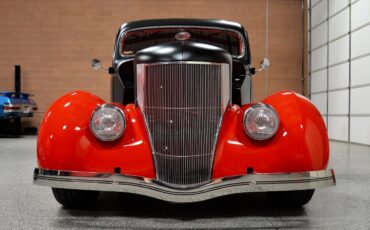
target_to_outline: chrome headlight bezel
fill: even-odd
[[[114,141],[120,138],[123,134],[126,128],[126,118],[124,113],[122,109],[114,105],[110,104],[102,104],[95,109],[90,118],[89,125],[91,131],[94,136],[98,139],[102,141],[109,142]],[[113,109],[113,111],[117,112],[117,115],[121,117],[120,118],[122,123],[122,128],[120,128],[119,132],[118,132],[110,137],[105,137],[101,135],[98,133],[96,128],[93,123],[94,121],[94,119],[98,112],[103,110],[105,109]]]
[[[280,120],[278,115],[275,109],[270,105],[262,103],[258,103],[258,104],[253,105],[247,109],[244,113],[243,118],[243,127],[245,132],[251,139],[260,141],[267,140],[271,138],[275,135],[279,128],[280,124]],[[270,112],[274,115],[275,122],[275,126],[272,131],[272,132],[266,135],[267,134],[261,134],[252,133],[249,129],[248,131],[247,120],[247,116],[249,115],[257,109],[263,109]]]

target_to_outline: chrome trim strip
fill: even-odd
[[[128,176],[110,173],[79,172],[74,171],[49,170],[36,168],[34,171],[33,182],[34,184],[58,188],[105,191],[123,192],[143,195],[166,201],[182,203],[202,201],[221,196],[240,193],[299,190],[313,189],[334,186],[336,183],[334,170],[327,170],[287,173],[257,174],[251,174],[215,179],[199,187],[184,190],[168,187],[162,183],[150,178]]]
[[[129,30],[125,31],[121,31],[119,35],[117,40],[118,44],[114,47],[118,49],[118,52],[121,57],[131,57],[135,55],[136,54],[128,55],[124,55],[122,52],[122,40],[128,32],[129,32],[140,30],[153,29],[178,28],[185,28],[206,29],[215,29],[232,32],[236,34],[238,37],[241,47],[240,55],[236,56],[232,55],[232,57],[239,58],[245,57],[244,56],[246,52],[245,41],[245,40],[243,36],[239,31],[231,29],[219,27],[206,26],[202,26],[182,25],[176,25],[168,26],[162,25],[164,26],[156,26],[142,27]],[[118,53],[115,49],[114,54]],[[114,57],[115,60],[118,57]]]
[[[23,114],[29,114],[33,112],[36,107],[37,109],[37,106],[33,104],[27,104],[21,103],[23,104],[5,104],[5,106],[10,107],[12,108],[10,109],[3,109],[3,113],[12,113],[16,112],[19,113],[23,113],[23,108],[26,106],[30,107],[29,110],[30,111]],[[20,107],[20,109],[14,109],[14,107]]]
[[[125,63],[130,61],[134,61],[134,56],[131,57],[127,59],[122,59],[124,60],[120,59],[118,60],[113,60],[113,63],[117,66],[117,70],[119,69],[121,65]]]
[[[3,110],[3,113],[6,113],[4,114],[9,113],[22,113],[22,109],[12,109],[8,110]],[[30,111],[29,113],[31,113]]]

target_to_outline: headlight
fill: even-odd
[[[279,118],[275,110],[271,106],[264,104],[256,104],[247,109],[244,114],[244,118],[243,122],[245,131],[250,138],[257,140],[266,140],[270,138],[277,132],[279,125]]]
[[[103,141],[113,141],[119,138],[123,133],[125,129],[126,125],[125,117],[123,111],[119,108],[113,105],[105,104],[96,109],[93,114],[90,121],[90,128],[95,137]]]

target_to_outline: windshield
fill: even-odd
[[[192,28],[161,28],[159,29],[146,29],[131,31],[125,34],[124,38],[122,39],[121,52],[122,55],[133,55],[138,51],[142,49],[160,44],[176,41],[175,35],[180,32],[188,32],[190,35],[189,41],[198,42],[216,46],[220,48],[224,49],[234,56],[241,56],[243,49],[243,45],[241,36],[237,32],[227,31],[220,29]]]

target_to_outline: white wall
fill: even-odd
[[[330,139],[370,145],[370,0],[311,0],[309,4],[310,26],[310,63],[309,90],[311,99],[320,111],[327,126]]]

